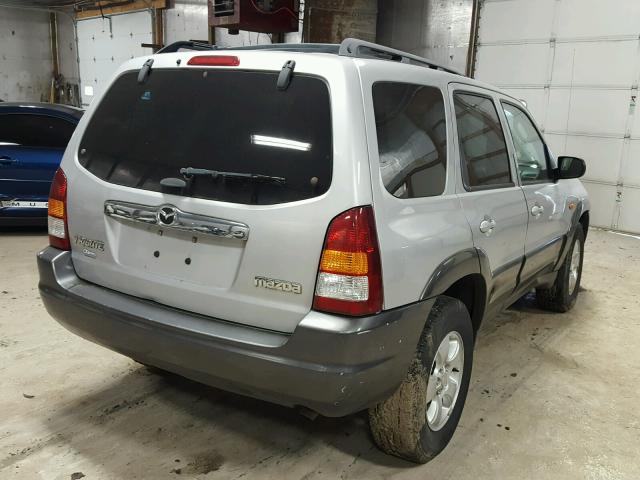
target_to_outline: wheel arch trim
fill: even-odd
[[[421,295],[422,300],[440,295],[447,291],[451,286],[464,277],[475,274],[480,274],[484,279],[486,285],[489,285],[491,276],[488,260],[485,253],[481,250],[476,248],[469,248],[464,250],[459,251],[443,260],[432,272],[423,289]]]

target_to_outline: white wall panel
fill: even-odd
[[[624,184],[633,186],[640,187],[640,139],[634,139],[629,141],[628,149],[628,153],[623,169],[622,175]],[[637,217],[640,217],[640,213],[637,209],[635,212]],[[638,203],[639,207],[640,203]]]
[[[583,183],[589,195],[591,204],[590,219],[591,225],[600,226],[611,228],[614,224],[614,219],[617,219],[616,213],[618,208],[618,204],[616,200],[615,187],[608,185],[599,184],[588,181],[584,181]]]
[[[622,156],[624,140],[617,138],[608,138],[566,135],[558,136],[564,139],[567,147],[561,152],[554,153],[564,155],[564,154],[576,156],[584,159],[587,164],[588,178],[592,180],[615,184],[620,176],[619,163]]]
[[[587,164],[588,178],[594,181],[615,185],[620,175],[619,163],[623,154],[624,140],[617,138],[607,138],[547,133],[546,138],[548,144],[555,156],[571,155],[583,158]]]
[[[514,0],[512,1],[485,1],[482,11],[483,21],[482,43],[489,43],[500,41],[520,41],[524,39],[548,39],[551,34],[554,6],[557,0]],[[513,21],[518,18],[526,18],[527,22]]]
[[[636,0],[559,0],[557,13],[556,34],[558,38],[592,37],[637,35],[640,27],[640,1]]]
[[[479,48],[477,55],[477,62],[476,77],[490,83],[501,85],[542,85],[546,82],[549,48],[548,44],[527,44],[523,45],[489,45]]]
[[[624,137],[628,113],[629,90],[606,90],[574,89],[571,93],[568,128],[568,132],[586,132]]]
[[[554,59],[552,83],[558,85],[566,85],[577,84],[593,86],[611,86],[630,87],[633,83],[636,76],[636,71],[634,59],[638,53],[638,40],[633,40],[624,41],[606,42],[556,43]]]
[[[569,113],[571,96],[571,91],[568,89],[550,89],[549,91],[547,107],[543,119],[536,117],[539,122],[545,124],[545,131],[554,132],[566,132],[568,128]]]
[[[478,46],[475,69],[476,78],[501,86],[513,96],[527,100],[529,109],[543,128],[548,142],[555,154],[575,155],[584,158],[588,167],[584,182],[592,197],[592,224],[640,232],[640,198],[637,187],[640,183],[640,116],[637,109],[640,74],[640,0],[485,0],[481,2]]]
[[[111,78],[113,74],[120,64],[129,59],[151,53],[150,49],[141,47],[141,43],[152,43],[152,28],[151,15],[149,11],[142,11],[112,16],[104,19],[96,18],[77,21],[79,63],[81,84],[81,96],[83,105],[88,105],[94,97],[100,93]]]
[[[548,110],[546,117],[546,130],[554,132],[585,133],[606,136],[616,136],[623,138],[628,115],[628,90],[613,90],[550,88]]]
[[[623,231],[638,233],[640,226],[640,221],[638,211],[640,204],[640,188],[624,187],[622,191],[622,197],[626,205],[635,205],[635,208],[621,208],[617,223],[616,228]]]
[[[636,139],[640,139],[640,98],[638,89],[636,89],[630,93],[635,96],[635,100],[631,98],[629,100],[629,105],[630,111],[633,110],[634,114],[630,131],[630,136]]]

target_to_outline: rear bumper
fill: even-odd
[[[343,416],[371,406],[390,395],[403,379],[415,352],[416,345],[433,302],[428,300],[373,316],[355,319],[311,312],[301,321],[293,333],[285,334],[252,328],[178,310],[110,290],[84,281],[76,275],[70,253],[49,247],[38,254],[39,288],[46,309],[59,323],[80,336],[137,360],[222,389],[288,406],[304,406],[327,416]]]

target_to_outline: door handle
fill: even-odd
[[[488,236],[489,235],[490,235],[496,226],[496,223],[494,219],[488,217],[484,217],[486,218],[480,222],[479,229],[480,231]]]
[[[4,155],[2,156],[0,156],[0,165],[9,165],[16,162],[16,160]]]
[[[536,204],[531,208],[531,213],[534,217],[538,217],[544,212],[544,208],[542,205]]]

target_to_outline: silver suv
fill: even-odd
[[[586,169],[582,159],[553,156],[523,103],[505,93],[419,57],[350,38],[339,45],[310,44],[224,49],[183,42],[150,57],[128,61],[118,70],[105,94],[89,107],[70,142],[52,187],[49,209],[50,246],[39,253],[40,291],[48,312],[72,332],[141,362],[220,388],[328,416],[342,416],[368,408],[373,438],[384,451],[417,462],[428,462],[448,444],[460,418],[469,384],[475,336],[483,320],[535,288],[540,306],[563,313],[574,305],[579,290],[584,244],[589,221],[589,199],[579,179]]]

